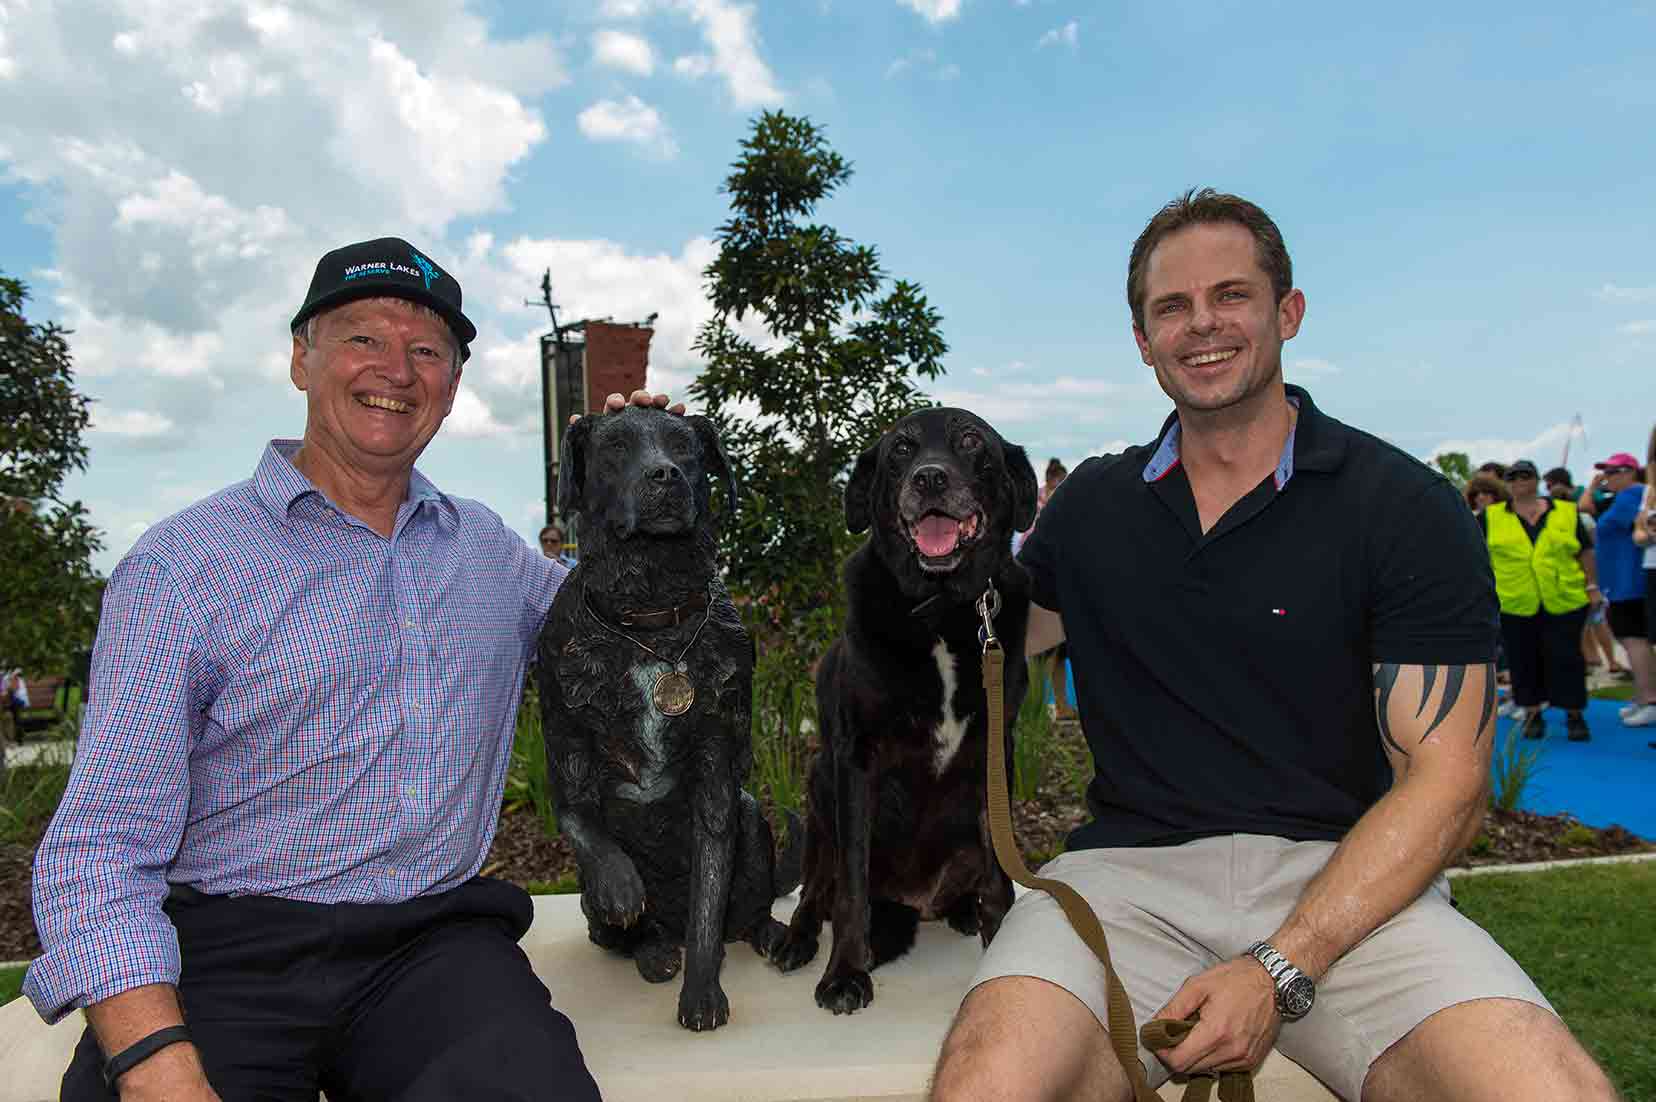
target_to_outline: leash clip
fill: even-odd
[[[1001,610],[1003,604],[991,578],[985,591],[976,601],[976,608],[982,620],[982,625],[979,630],[979,642],[986,654],[991,647],[998,649],[1000,645],[994,630],[993,619]]]

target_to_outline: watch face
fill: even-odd
[[[1294,1021],[1304,1016],[1312,1007],[1315,995],[1315,986],[1310,978],[1302,975],[1292,980],[1279,991],[1279,1008],[1285,1020]]]

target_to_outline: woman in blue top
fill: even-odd
[[[1634,676],[1634,698],[1621,712],[1622,724],[1637,727],[1656,726],[1656,690],[1651,681],[1651,653],[1646,612],[1646,580],[1642,562],[1644,550],[1633,540],[1633,531],[1645,492],[1640,464],[1630,453],[1617,453],[1594,465],[1598,470],[1585,497],[1599,484],[1614,495],[1600,516],[1597,529],[1599,578],[1608,604],[1608,619],[1612,632],[1627,652],[1629,666]]]

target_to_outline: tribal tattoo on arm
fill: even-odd
[[[1418,741],[1423,742],[1446,720],[1460,701],[1469,669],[1482,668],[1485,674],[1482,705],[1474,738],[1475,745],[1488,725],[1495,708],[1496,679],[1493,663],[1486,663],[1477,668],[1464,665],[1409,665],[1394,663],[1376,663],[1374,667],[1377,725],[1383,739],[1389,748],[1406,757],[1410,753],[1393,734],[1389,711],[1390,698],[1397,687],[1403,670],[1421,670],[1421,692],[1414,718],[1423,718],[1441,673],[1443,680],[1442,694],[1434,715]]]

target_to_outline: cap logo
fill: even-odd
[[[425,289],[430,290],[432,282],[438,276],[434,265],[427,259],[417,252],[411,252],[412,259],[419,268],[424,279]]]

